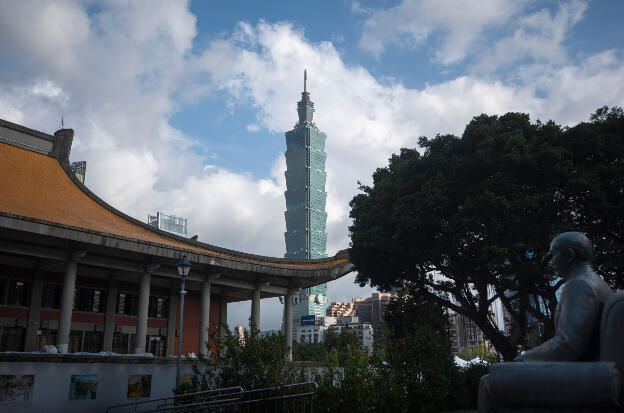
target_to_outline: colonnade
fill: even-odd
[[[75,284],[78,262],[85,252],[75,252],[66,264],[60,304],[59,321],[56,344],[59,353],[68,353]],[[135,345],[133,350],[135,354],[144,353],[146,344],[148,314],[151,278],[152,272],[158,268],[159,264],[149,264],[141,274],[139,285]],[[206,275],[202,282],[201,293],[198,350],[201,354],[206,355],[210,324],[210,302],[212,281],[219,278],[218,274]],[[118,286],[118,279],[111,277],[109,284],[105,317],[103,344],[103,351],[111,351],[115,324],[115,311]],[[178,280],[171,280],[169,303],[167,347],[170,355],[174,347],[177,310],[176,303],[180,293]],[[298,290],[288,289],[284,297],[285,335],[288,357],[292,359],[292,296]],[[263,285],[256,283],[252,292],[251,309],[251,325],[257,329],[260,325],[260,302]],[[224,294],[221,300],[220,317],[220,325],[225,326],[227,322],[227,298]],[[36,283],[38,271],[36,272],[34,287],[42,289],[43,281]],[[38,324],[38,320],[31,320],[29,315],[28,326]],[[38,310],[32,317],[38,318]],[[35,310],[35,306],[31,306],[31,310]],[[40,302],[40,297],[34,301]]]

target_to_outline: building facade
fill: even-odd
[[[328,307],[326,313],[329,316],[337,317],[339,323],[349,319],[349,317],[356,316],[361,323],[368,323],[373,327],[373,331],[375,338],[379,338],[383,335],[384,316],[388,303],[392,297],[392,293],[372,293],[371,297],[365,298],[355,298],[350,302],[332,302]]]
[[[472,348],[481,345],[489,345],[481,330],[474,321],[463,315],[454,312],[449,314],[448,318],[449,322],[449,336],[451,343],[451,351],[455,354],[466,348]]]
[[[339,334],[345,328],[352,330],[356,334],[360,347],[371,353],[373,349],[374,338],[372,325],[369,323],[362,323],[358,321],[352,322],[347,322],[339,324],[331,325],[327,329],[333,331]],[[352,319],[357,321],[357,316]]]
[[[59,130],[54,136],[0,120],[0,286],[0,351],[38,351],[53,344],[60,353],[80,352],[151,353],[158,355],[176,355],[178,341],[180,280],[175,264],[185,255],[192,264],[190,274],[186,277],[182,353],[206,353],[209,348],[209,331],[221,329],[227,323],[227,303],[251,300],[251,317],[259,324],[261,298],[286,296],[284,313],[292,315],[292,300],[300,291],[342,276],[352,270],[346,252],[314,261],[267,257],[230,250],[166,232],[130,217],[112,207],[82,184],[71,169],[69,159],[74,130]],[[291,347],[292,317],[286,317],[287,347]]]
[[[323,325],[300,325],[296,327],[296,341],[300,343],[320,343],[324,342],[324,337],[328,327]]]
[[[355,315],[355,306],[354,302],[332,302],[328,307],[326,311],[326,315],[332,317],[339,319],[345,316]]]
[[[304,90],[297,106],[298,120],[293,130],[286,132],[286,151],[285,155],[287,168],[285,173],[287,189],[285,193],[286,207],[285,215],[286,227],[285,238],[286,250],[285,257],[297,259],[317,259],[326,257],[326,246],[327,238],[326,227],[327,215],[325,211],[327,194],[325,190],[326,176],[325,166],[326,160],[325,146],[326,134],[319,130],[313,121],[314,105],[307,90],[307,73],[304,71]],[[325,316],[327,305],[327,284],[324,283],[313,287],[303,289],[299,295],[293,298],[293,317],[295,324],[305,315]]]

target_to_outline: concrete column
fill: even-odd
[[[178,304],[179,288],[177,288],[177,280],[171,280],[170,286],[170,290],[168,308],[167,340],[167,355],[175,356],[175,344],[176,322]]]
[[[253,294],[251,304],[251,317],[250,328],[260,329],[260,298],[261,292],[259,288],[253,289]]]
[[[64,278],[61,301],[59,320],[59,327],[57,333],[57,342],[56,346],[59,353],[67,353],[68,347],[73,306],[74,293],[77,267],[77,262],[71,258],[67,263]]]
[[[284,321],[285,325],[284,329],[285,339],[285,344],[287,351],[287,359],[292,361],[292,338],[293,334],[292,305],[293,294],[290,290],[284,299],[284,307],[285,305],[284,314]]]
[[[223,333],[227,324],[227,296],[224,294],[221,295],[220,312],[220,324],[222,335]]]
[[[40,350],[36,347],[37,341],[37,332],[39,328],[40,320],[40,312],[44,282],[44,272],[38,269],[34,271],[34,274],[27,323],[24,351],[29,352]]]
[[[139,288],[137,315],[137,320],[135,342],[134,354],[141,354],[145,352],[147,327],[149,299],[151,276],[150,272],[146,271],[142,273]]]
[[[208,354],[207,346],[207,342],[209,338],[209,332],[210,324],[209,326],[210,307],[211,285],[211,279],[207,277],[203,282],[201,294],[199,339],[198,346],[198,353],[204,355]]]
[[[112,345],[115,328],[115,319],[118,290],[118,280],[112,276],[110,276],[107,294],[106,308],[103,343],[103,351],[112,351]]]

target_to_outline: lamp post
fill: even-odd
[[[177,355],[176,383],[177,388],[180,384],[181,356],[182,339],[183,325],[183,317],[184,297],[187,292],[185,290],[185,277],[189,274],[190,270],[191,264],[188,260],[185,254],[177,264],[177,271],[180,276],[181,280],[180,294],[179,327]]]

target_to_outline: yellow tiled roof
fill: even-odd
[[[99,204],[74,183],[67,174],[57,159],[46,155],[34,152],[4,143],[0,143],[0,211],[16,215],[104,233],[208,254],[220,257],[237,259],[242,261],[295,269],[307,269],[336,266],[348,262],[345,258],[306,263],[288,263],[278,259],[269,258],[255,259],[236,254],[224,252],[168,237],[132,222],[118,215]]]

